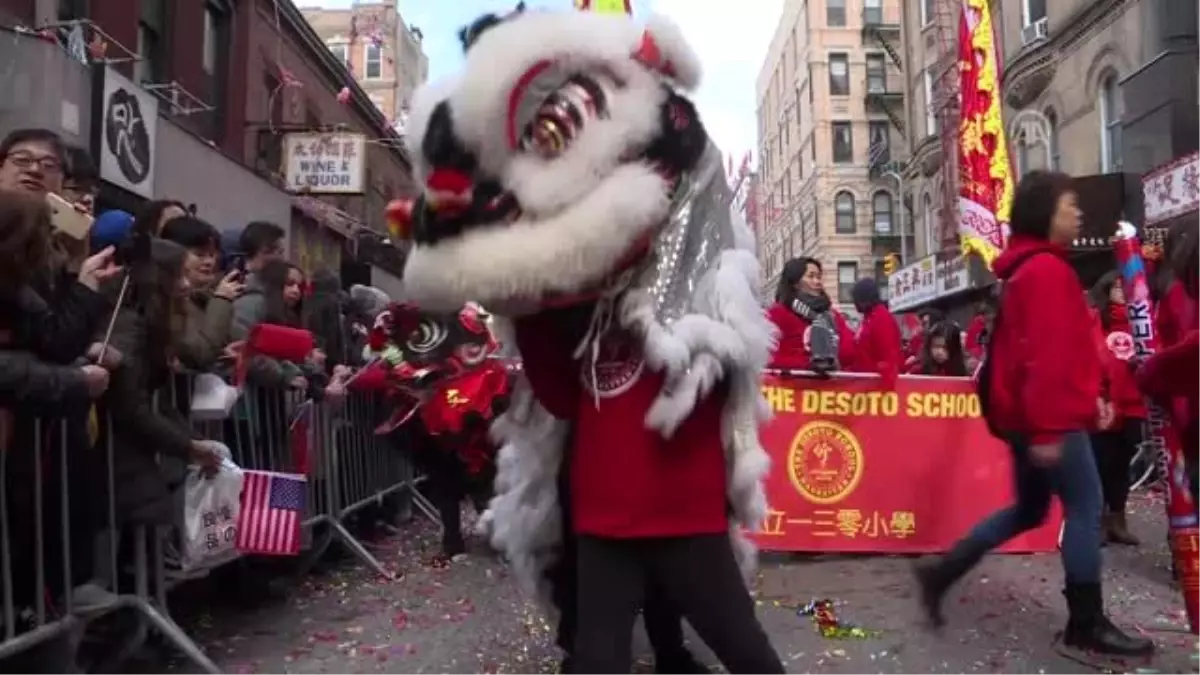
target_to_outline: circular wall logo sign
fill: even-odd
[[[150,140],[143,113],[137,96],[122,88],[117,88],[110,96],[106,103],[104,125],[104,136],[106,147],[115,159],[124,178],[131,184],[140,184],[148,178],[151,165],[151,154]]]
[[[788,456],[788,475],[795,489],[808,500],[817,504],[833,504],[852,494],[863,476],[863,452],[858,440],[844,425],[825,421],[814,421],[805,425],[798,431],[791,444]]]

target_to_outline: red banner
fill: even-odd
[[[776,417],[762,429],[761,440],[774,461],[766,490],[770,509],[761,531],[753,535],[762,549],[787,551],[924,553],[945,551],[985,516],[1013,502],[1013,478],[1008,446],[990,435],[983,420],[971,380],[962,379],[901,377],[893,390],[884,389],[879,378],[838,378],[826,380],[765,376],[762,389]],[[1012,540],[1000,550],[1007,552],[1040,552],[1056,550],[1062,515],[1056,499],[1046,524]]]

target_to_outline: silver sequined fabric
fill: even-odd
[[[676,191],[668,221],[655,239],[651,254],[636,272],[631,290],[647,290],[653,298],[655,318],[660,325],[667,326],[692,311],[691,302],[699,282],[716,264],[722,251],[733,248],[735,241],[731,214],[732,192],[726,181],[720,150],[710,143],[696,170],[686,176]]]

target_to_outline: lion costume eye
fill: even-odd
[[[607,117],[607,86],[617,86],[603,78],[595,78],[581,75],[573,78],[552,94],[543,102],[526,128],[522,143],[522,148],[548,159],[554,158],[566,151],[583,130],[591,119]]]

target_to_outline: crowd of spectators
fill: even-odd
[[[60,613],[68,594],[75,614],[96,611],[114,602],[128,562],[130,532],[153,531],[173,550],[182,509],[181,488],[190,465],[214,473],[234,442],[263,444],[266,435],[282,438],[286,415],[268,415],[260,397],[294,401],[344,396],[347,377],[362,364],[364,341],[374,307],[356,307],[334,271],[306,272],[286,258],[285,229],[272,222],[249,222],[238,233],[236,251],[222,245],[228,238],[198,215],[196,206],[172,200],[150,201],[133,214],[116,210],[95,214],[99,177],[87,151],[66,147],[55,133],[40,128],[12,131],[0,144],[0,450],[6,516],[5,555],[11,558],[11,586],[5,585],[1,606],[12,606],[14,626],[0,625],[8,636],[30,630],[46,619],[33,615],[40,598]],[[215,438],[205,437],[189,419],[190,376],[202,371],[245,382],[251,405],[216,427]],[[247,339],[264,323],[311,334],[312,348],[303,359],[285,360],[247,351]],[[54,641],[0,662],[11,672],[68,672],[67,651]],[[61,218],[95,218],[83,239],[59,226]],[[75,212],[56,212],[53,204],[66,202]],[[115,523],[109,522],[109,502],[115,504]]]

